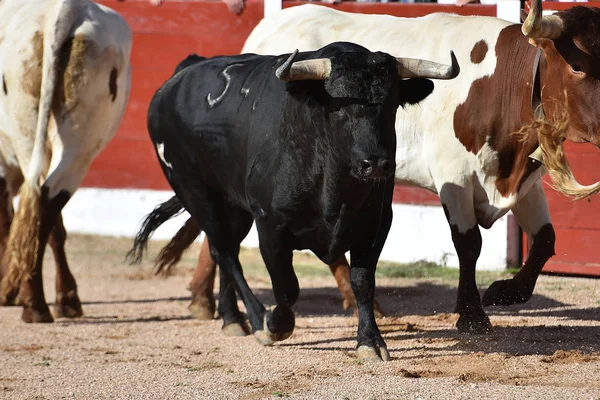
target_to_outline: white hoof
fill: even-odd
[[[265,313],[263,323],[263,330],[257,331],[254,332],[254,336],[259,343],[266,346],[272,345],[275,342],[284,340],[290,337],[293,332],[293,330],[289,332],[281,333],[273,333],[269,331],[267,324],[267,313]]]
[[[389,361],[390,357],[387,348],[383,347],[380,348],[379,355],[375,348],[364,345],[358,347],[357,352],[357,357],[360,361],[373,362]]]

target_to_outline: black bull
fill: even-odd
[[[225,330],[243,333],[245,322],[237,306],[236,291],[244,302],[253,333],[259,342],[267,344],[287,338],[294,329],[295,321],[292,309],[299,295],[299,285],[292,266],[293,249],[311,249],[324,263],[330,263],[349,250],[351,255],[351,284],[357,300],[359,315],[358,335],[359,357],[366,359],[388,359],[389,355],[375,321],[373,310],[376,265],[392,221],[391,203],[394,181],[396,136],[394,126],[398,106],[420,102],[433,91],[433,83],[423,77],[452,78],[459,72],[453,56],[453,67],[433,66],[423,76],[388,54],[371,52],[352,43],[333,43],[318,50],[276,57],[248,54],[208,59],[191,55],[178,66],[175,73],[157,92],[151,102],[148,115],[148,128],[164,173],[176,195],[149,215],[138,235],[131,254],[139,257],[152,231],[184,206],[209,238],[211,253],[220,266],[219,314],[223,317]],[[240,244],[255,221],[257,227],[261,253],[270,275],[277,306],[269,313],[248,288],[238,257]]]

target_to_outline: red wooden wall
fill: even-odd
[[[186,1],[168,0],[159,7],[150,6],[148,0],[96,0],[121,14],[128,22],[133,32],[132,71],[133,82],[131,95],[124,119],[116,136],[102,153],[94,161],[83,183],[86,187],[120,188],[170,189],[160,170],[146,130],[146,116],[148,103],[156,90],[172,73],[177,63],[190,53],[195,52],[204,56],[239,53],[246,38],[263,16],[263,3],[259,0],[248,0],[246,8],[240,17],[229,12],[221,1]],[[342,10],[408,16],[420,16],[439,11],[468,14],[495,15],[495,6],[474,5],[460,8],[451,5],[417,4],[397,5],[391,4],[346,2],[334,7]],[[398,187],[395,200],[406,203],[439,205],[438,197],[420,189]],[[285,8],[303,3],[298,1],[284,1]]]
[[[123,121],[115,138],[93,163],[83,185],[88,187],[119,188],[169,189],[156,160],[146,129],[147,106],[153,94],[170,75],[178,62],[190,53],[195,52],[204,56],[239,53],[247,36],[263,16],[262,0],[248,0],[246,9],[241,16],[234,16],[221,1],[168,0],[159,7],[150,6],[147,0],[99,0],[98,2],[113,8],[127,20],[133,31],[132,73],[133,85],[130,100]],[[600,209],[597,204],[600,200],[571,202],[547,187],[550,209],[557,233],[557,255],[547,264],[546,271],[593,274],[600,275],[600,255],[595,254],[594,243],[600,241]],[[415,17],[439,11],[476,15],[496,15],[496,6],[472,5],[460,8],[453,5],[344,2],[333,7],[346,11]],[[572,145],[567,147],[572,165],[577,177],[585,184],[600,179],[600,172],[593,166],[600,166],[600,152],[588,146]],[[397,203],[439,205],[438,197],[418,188],[397,187],[394,198]],[[548,3],[554,9],[570,8],[575,3]],[[303,3],[298,1],[284,1],[284,8]]]

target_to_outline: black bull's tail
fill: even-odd
[[[126,257],[130,264],[138,263],[142,260],[144,251],[147,249],[147,242],[158,227],[183,211],[183,206],[177,197],[173,196],[172,198],[156,207],[144,220],[140,229],[136,235],[133,246],[128,252]],[[155,261],[156,269],[156,273],[162,272],[166,266],[167,271],[179,262],[183,253],[194,241],[200,233],[201,229],[193,218],[190,217],[171,240],[160,252]]]

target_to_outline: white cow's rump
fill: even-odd
[[[131,32],[123,18],[110,9],[87,0],[1,0],[0,5],[0,75],[2,83],[0,94],[0,179],[3,192],[0,203],[0,231],[2,257],[0,303],[11,303],[19,293],[19,300],[25,307],[23,318],[26,322],[53,321],[42,292],[41,265],[44,247],[49,239],[57,261],[57,315],[80,316],[81,310],[74,280],[68,268],[63,248],[65,237],[60,211],[81,183],[92,160],[107,144],[115,134],[124,112],[130,89],[130,70]],[[18,192],[21,196],[16,214],[12,220],[12,199]]]

